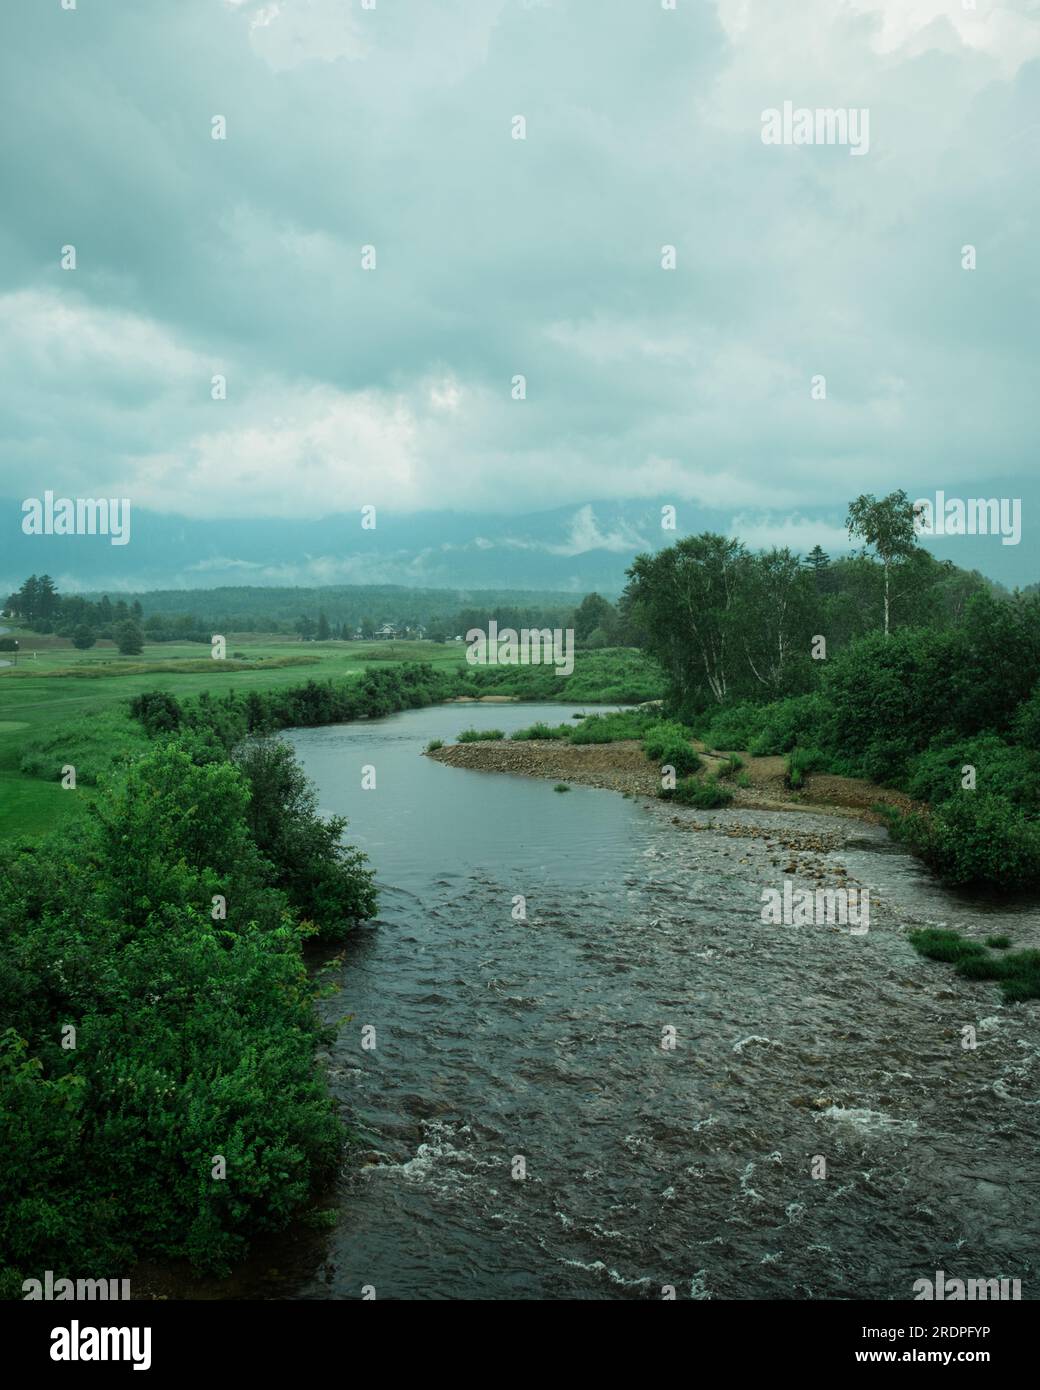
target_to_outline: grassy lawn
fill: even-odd
[[[80,813],[92,794],[91,787],[79,786],[75,792],[63,790],[57,782],[23,775],[18,769],[26,741],[44,735],[60,723],[101,721],[102,727],[121,717],[131,696],[161,688],[184,700],[207,690],[217,695],[233,687],[243,692],[303,684],[307,679],[350,679],[382,661],[421,661],[445,668],[465,663],[465,645],[424,642],[303,642],[253,635],[228,634],[226,663],[211,659],[208,646],[194,643],[147,644],[139,657],[123,658],[109,642],[81,652],[60,638],[38,636],[12,628],[9,634],[21,642],[16,666],[0,668],[0,837],[42,834]],[[128,732],[136,727],[126,714]]]

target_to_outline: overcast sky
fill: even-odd
[[[1026,548],[1036,467],[1040,88],[1040,2],[937,0],[675,0],[473,0],[267,0],[76,0],[2,0],[0,78],[9,113],[2,130],[4,215],[0,229],[0,497],[128,495],[137,507],[194,518],[309,518],[374,504],[401,512],[445,508],[516,514],[602,499],[674,498],[732,515],[755,542],[799,535],[800,517],[866,490],[1022,495]],[[870,150],[762,144],[762,111],[782,104],[870,109]],[[978,269],[962,270],[962,245],[977,247]],[[227,377],[227,401],[210,398],[216,373]],[[663,245],[676,246],[677,269],[661,270]],[[827,400],[810,398],[815,374],[826,375]],[[524,374],[528,399],[512,399],[512,377]],[[75,245],[77,269],[60,268],[64,245]],[[376,247],[377,269],[362,269],[362,246]],[[227,140],[211,139],[213,117],[226,118]],[[511,138],[515,116],[526,118],[526,141]]]

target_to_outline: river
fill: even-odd
[[[1023,1298],[1036,1298],[1039,1008],[1003,1005],[996,985],[959,980],[948,967],[918,958],[905,939],[908,926],[944,923],[980,936],[1004,930],[1020,945],[1040,945],[1040,913],[1030,904],[996,908],[945,892],[880,829],[836,817],[775,812],[692,812],[603,790],[455,769],[420,755],[430,738],[452,742],[463,727],[511,729],[570,718],[575,706],[453,705],[286,735],[319,790],[322,811],[350,817],[347,838],[369,853],[381,886],[380,917],[353,934],[322,1010],[342,1024],[327,1060],[334,1092],[364,1154],[345,1165],[336,1196],[336,1227],[276,1272],[274,1297],[320,1299],[467,1299],[705,1299],[910,1299],[919,1277],[1021,1278]],[[738,832],[751,823],[773,833],[831,836],[837,846],[825,858],[871,891],[870,931],[763,925],[761,889],[780,886],[791,853]],[[977,1047],[962,1047],[964,1026],[976,1028]],[[375,769],[376,789],[362,789],[364,768]],[[375,1048],[362,1047],[364,1028],[375,1028]]]

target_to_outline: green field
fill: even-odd
[[[28,742],[72,721],[88,730],[96,721],[100,738],[110,736],[114,720],[125,721],[127,739],[147,741],[125,711],[130,697],[160,688],[184,699],[208,691],[221,694],[232,687],[244,692],[296,685],[310,679],[349,679],[382,662],[420,661],[453,669],[465,664],[464,645],[426,642],[316,642],[229,635],[226,662],[214,661],[202,644],[147,644],[139,657],[123,658],[107,643],[81,653],[64,640],[12,629],[8,632],[22,644],[15,666],[0,669],[0,837],[40,834],[79,814],[92,797],[90,786],[79,786],[73,796],[53,780],[23,775],[18,767]],[[234,660],[238,651],[246,660]]]

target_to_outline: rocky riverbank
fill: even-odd
[[[636,796],[657,796],[661,785],[658,769],[646,758],[638,741],[576,745],[560,740],[500,741],[447,745],[426,755],[454,767],[535,777],[600,787]],[[742,754],[747,785],[741,787],[735,778],[727,782],[735,808],[821,812],[879,824],[883,819],[874,808],[881,802],[907,810],[912,804],[909,797],[860,779],[824,774],[808,775],[804,789],[795,792],[785,786],[786,757],[752,757]],[[708,775],[726,764],[724,757],[698,746]]]

